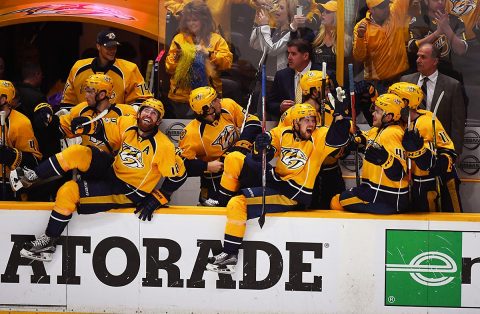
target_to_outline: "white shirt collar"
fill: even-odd
[[[312,63],[311,64],[311,60],[306,67],[300,72],[296,72],[297,77],[300,73],[300,75],[304,75],[306,72],[310,71]]]
[[[437,70],[429,76],[427,76],[430,81],[435,84],[438,77],[438,70]],[[421,73],[419,78],[423,83],[423,79],[426,77],[422,74]]]

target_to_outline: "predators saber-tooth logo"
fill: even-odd
[[[458,16],[460,17],[464,16],[468,14],[476,8],[478,4],[478,0],[450,0],[450,1],[452,8],[451,10],[453,14]]]
[[[287,167],[289,169],[293,170],[298,169],[302,167],[306,164],[308,158],[302,150],[295,148],[290,148],[282,147],[281,150],[281,160]]]
[[[235,127],[232,125],[227,125],[220,133],[217,138],[213,141],[212,145],[219,145],[221,146],[223,151],[224,151],[233,145],[236,141],[238,137]]]
[[[119,154],[122,161],[127,167],[134,168],[144,168],[144,165],[142,156],[142,152],[136,148],[129,145],[125,143],[123,143],[121,152]]]

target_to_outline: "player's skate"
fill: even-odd
[[[9,179],[10,179],[11,186],[13,190],[13,191],[17,191],[21,189],[22,188],[27,188],[31,186],[38,178],[37,174],[33,170],[26,168],[28,167],[20,168],[22,167],[17,167],[16,169],[11,171]]]
[[[211,198],[206,199],[202,197],[200,197],[199,204],[199,206],[214,207],[218,207],[219,205],[219,201],[215,199]]]
[[[52,260],[52,256],[56,249],[56,243],[59,238],[57,237],[50,237],[44,234],[33,241],[25,243],[20,253],[21,256],[29,259],[49,262]]]
[[[206,269],[210,271],[212,271],[220,273],[234,273],[236,269],[236,265],[238,261],[237,256],[238,255],[233,254],[229,254],[223,252],[219,254],[212,257],[208,258],[208,264],[206,265]]]

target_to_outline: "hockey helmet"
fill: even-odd
[[[217,94],[214,88],[208,86],[200,87],[193,90],[190,95],[189,103],[191,108],[195,114],[200,115],[204,115],[209,109],[209,105],[217,98]]]
[[[97,94],[105,90],[107,98],[111,98],[113,91],[114,87],[112,78],[110,76],[103,74],[93,74],[86,79],[85,83],[85,87],[91,88],[94,89],[95,93]]]
[[[11,104],[12,101],[15,97],[16,92],[15,89],[14,85],[9,81],[4,80],[0,80],[0,96],[1,96],[5,95],[7,104]]]
[[[400,97],[410,109],[417,109],[421,103],[424,97],[423,91],[422,91],[421,87],[415,84],[406,82],[399,82],[391,85],[388,90],[388,93],[394,94]]]
[[[158,111],[160,116],[160,119],[162,119],[165,113],[164,105],[163,104],[160,100],[153,98],[149,98],[142,102],[142,103],[139,108],[139,112],[141,112],[143,108],[148,107],[152,108]]]
[[[402,99],[398,96],[394,94],[392,94],[386,93],[381,95],[376,99],[375,104],[378,107],[383,110],[385,115],[390,114],[394,115],[393,116],[393,120],[395,121],[399,121],[401,117],[401,110],[404,106]]]
[[[315,108],[311,105],[307,103],[302,103],[304,104],[295,104],[295,105],[291,107],[291,116],[292,120],[299,120],[305,117],[311,116],[315,117],[317,116],[317,112]]]
[[[300,80],[300,86],[304,95],[308,95],[310,92],[311,88],[315,88],[318,90],[320,90],[322,86],[322,81],[323,73],[322,71],[314,70],[310,70],[304,74]],[[326,83],[328,86],[329,80],[329,78],[327,74],[326,76]]]

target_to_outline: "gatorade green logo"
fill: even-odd
[[[480,232],[434,231],[386,230],[385,282],[385,306],[417,306],[440,307],[480,307],[480,301],[478,297],[480,290],[480,282],[475,277],[480,278],[480,265],[474,265],[480,262]]]

